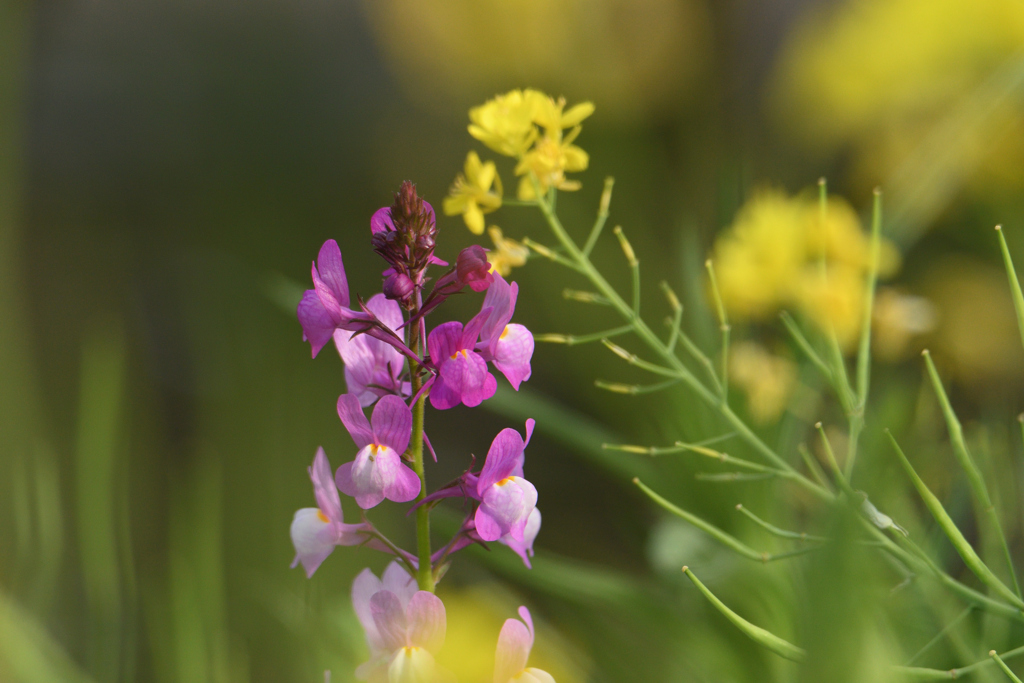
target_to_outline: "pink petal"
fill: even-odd
[[[430,354],[430,358],[435,367],[439,368],[454,355],[459,349],[458,345],[462,335],[463,327],[459,321],[451,321],[437,326],[428,334],[428,347]]]
[[[322,447],[317,450],[313,464],[309,471],[314,487],[314,491],[319,509],[332,522],[343,522],[343,516],[340,499],[330,464]]]
[[[521,382],[529,379],[532,373],[530,362],[534,349],[534,340],[532,335],[526,327],[518,324],[509,324],[498,338],[493,348],[494,362],[497,369],[503,373],[514,388],[518,391]]]
[[[311,344],[312,354],[314,358],[322,348],[330,339],[336,327],[335,321],[325,308],[314,290],[306,290],[297,308],[297,316],[303,331],[304,340]]]
[[[485,307],[467,323],[460,338],[459,349],[474,349],[479,335],[487,320],[492,313],[492,309]]]
[[[537,493],[535,487],[528,481],[520,477],[511,477],[493,485],[483,492],[483,501],[477,511],[478,531],[485,541],[493,541],[506,534],[510,534],[514,540],[522,542],[526,523],[537,502]],[[486,528],[487,536],[480,527],[479,521],[481,516],[489,517],[500,530],[498,535],[494,536],[492,528]]]
[[[439,651],[444,642],[446,627],[446,613],[442,601],[433,594],[426,591],[418,591],[412,598],[407,608],[408,636],[408,642],[410,646],[420,646],[435,654]]]
[[[531,513],[523,530],[523,537],[522,541],[518,541],[513,538],[511,534],[507,534],[499,538],[498,542],[508,547],[520,556],[527,568],[532,568],[530,559],[534,554],[533,546],[535,539],[539,532],[542,520],[540,511],[535,507]]]
[[[330,523],[324,522],[319,517],[320,512],[319,508],[305,508],[297,511],[294,516],[290,531],[291,538],[296,551],[296,556],[292,568],[301,562],[306,572],[307,577],[311,577],[320,565],[331,553],[335,546],[334,540],[335,532]]]
[[[335,240],[329,239],[322,246],[317,259],[316,268],[313,272],[314,283],[317,293],[329,311],[334,303],[341,307],[349,307],[349,292],[340,249]]]
[[[384,484],[379,479],[379,473],[374,469],[368,469],[364,462],[362,467],[356,468],[358,460],[344,464],[338,468],[335,478],[336,483],[340,491],[354,498],[359,506],[363,509],[372,509],[384,499]]]
[[[372,430],[379,444],[388,446],[399,454],[404,453],[408,446],[412,429],[412,412],[402,399],[393,395],[382,397],[375,407],[372,414]]]
[[[440,375],[445,384],[461,397],[461,402],[470,408],[493,396],[496,390],[496,382],[493,376],[488,372],[486,363],[480,355],[473,351],[463,350],[458,353],[454,359],[449,359],[441,366]]]
[[[485,491],[497,482],[509,476],[522,476],[525,444],[520,434],[512,428],[504,428],[494,439],[488,451],[477,485],[478,494],[483,496]]]
[[[402,503],[411,501],[419,494],[421,487],[421,481],[414,471],[399,460],[399,466],[390,484],[386,486],[385,493],[386,498],[394,502]]]
[[[533,639],[530,630],[519,620],[512,618],[506,620],[499,635],[495,658],[494,683],[507,683],[525,669],[531,648]]]
[[[381,589],[390,591],[398,597],[403,609],[406,610],[411,600],[418,590],[417,581],[397,562],[392,560],[386,568],[381,578]]]
[[[474,521],[477,533],[483,541],[491,541],[496,540],[508,533],[507,529],[503,530],[495,517],[491,515],[488,509],[481,506],[477,508],[474,517]]]
[[[494,282],[488,290],[481,309],[491,307],[492,311],[484,325],[481,331],[481,339],[487,343],[489,350],[493,353],[494,344],[512,317],[518,292],[518,286],[515,282],[509,285],[498,273],[494,273]]]
[[[435,380],[429,394],[430,403],[435,409],[442,410],[446,410],[455,407],[461,403],[461,394],[452,387],[447,384],[442,376],[436,376]]]
[[[395,230],[394,224],[391,215],[391,207],[382,207],[375,212],[371,218],[370,224],[371,228],[371,234],[376,234],[382,232],[386,232]]]
[[[383,589],[382,581],[376,577],[370,569],[366,568],[356,577],[353,583],[351,597],[353,608],[364,630],[372,656],[378,654],[383,646],[380,636],[377,630],[370,605],[370,600],[372,596]],[[388,568],[390,570],[391,566],[397,564],[393,562]]]
[[[374,442],[372,429],[356,397],[351,394],[344,394],[339,397],[337,404],[337,410],[339,417],[349,432],[357,447],[361,449]]]
[[[385,652],[394,651],[407,646],[407,622],[405,610],[396,595],[386,590],[381,590],[372,596],[370,600],[370,609]]]

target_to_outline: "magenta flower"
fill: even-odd
[[[291,536],[296,552],[296,556],[291,566],[295,567],[301,562],[309,578],[337,545],[347,546],[362,544],[366,539],[364,533],[370,529],[366,524],[344,524],[339,494],[331,473],[331,467],[323,449],[318,447],[312,466],[308,470],[311,478],[318,507],[301,509],[296,512],[291,527]]]
[[[495,541],[508,534],[516,542],[526,544],[524,531],[531,514],[535,508],[538,496],[535,487],[523,477],[524,450],[532,435],[535,420],[527,419],[526,424],[526,441],[512,428],[503,429],[493,440],[477,483],[477,497],[481,501],[474,518],[477,534],[485,541]]]
[[[493,362],[496,368],[503,373],[513,387],[518,391],[521,382],[529,379],[532,373],[530,362],[534,348],[534,338],[527,328],[519,324],[509,324],[514,312],[519,286],[515,283],[508,284],[498,273],[493,273],[494,281],[488,290],[482,308],[492,309],[481,329],[480,342],[475,346],[486,360]]]
[[[446,627],[446,613],[441,599],[426,591],[419,591],[413,578],[397,563],[391,562],[379,580],[369,569],[364,569],[355,579],[352,590],[353,607],[365,633],[370,652],[370,660],[356,669],[358,679],[394,683],[428,683],[435,680],[440,672],[435,665],[434,656],[443,645]]]
[[[527,668],[528,658],[534,642],[534,628],[529,610],[524,606],[520,606],[518,612],[522,621],[511,618],[506,620],[499,635],[495,658],[494,683],[555,683],[555,680],[548,672],[532,667]]]
[[[356,396],[363,407],[371,405],[380,397],[388,394],[407,395],[411,392],[409,382],[403,383],[400,378],[404,365],[403,355],[394,345],[386,343],[367,334],[357,334],[344,330],[336,330],[333,335],[335,344],[345,366],[345,374],[348,393]],[[366,307],[386,326],[397,333],[403,322],[401,308],[397,302],[387,300],[383,294],[377,294],[367,302]]]
[[[372,423],[366,419],[358,400],[352,393],[339,396],[337,408],[339,416],[359,449],[354,461],[342,465],[336,473],[335,481],[341,492],[353,497],[361,508],[368,509],[377,505],[385,498],[397,502],[408,502],[418,495],[421,485],[420,479],[402,460],[401,456],[408,447],[412,429],[412,414],[410,408],[399,397],[392,395],[385,396],[378,401],[372,413]]]
[[[319,351],[331,338],[335,330],[343,328],[361,316],[349,309],[350,296],[340,249],[335,240],[331,239],[324,243],[312,268],[312,277],[314,284],[314,289],[306,291],[297,308],[297,315],[303,330],[304,340],[311,344],[313,358]]]
[[[474,348],[478,334],[490,311],[486,309],[471,320],[465,327],[458,321],[443,323],[432,330],[427,338],[431,361],[439,371],[429,394],[432,407],[439,409],[448,409],[462,403],[470,408],[493,396],[496,390],[496,380],[488,371],[486,361]]]

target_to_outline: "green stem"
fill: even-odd
[[[421,505],[416,510],[416,527],[418,566],[416,577],[419,589],[433,593],[435,589],[435,580],[431,560],[430,523],[429,519],[430,505]],[[420,503],[427,495],[427,486],[423,455],[424,413],[426,394],[420,396],[413,406],[413,414],[412,431],[409,449],[413,462],[413,469],[420,480],[420,491],[415,500]],[[409,359],[412,395],[416,396],[422,387],[419,364]],[[420,353],[422,335],[421,331],[422,321],[412,326],[410,347],[416,354]],[[418,311],[418,306],[412,313],[413,319]]]
[[[676,371],[673,376],[678,377],[706,403],[717,410],[744,440],[767,460],[779,468],[793,474],[793,480],[816,495],[826,500],[834,498],[831,493],[801,474],[766,444],[732,411],[724,400],[706,387],[674,353],[670,352],[667,347],[597,270],[568,234],[550,205],[541,200],[538,205],[552,231],[572,262],[572,268],[587,277],[602,296],[606,298],[619,314],[631,324],[638,337]],[[539,196],[539,184],[533,179]]]

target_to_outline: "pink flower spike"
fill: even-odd
[[[348,393],[355,395],[363,407],[371,405],[380,397],[387,394],[406,395],[410,394],[410,385],[400,379],[404,365],[403,354],[396,347],[369,334],[356,334],[346,330],[339,329],[333,332],[334,343],[345,366],[345,375]],[[387,300],[383,294],[377,294],[366,303],[367,309],[374,314],[379,321],[397,333],[403,322],[401,308],[397,302]]]
[[[482,502],[475,514],[476,531],[484,541],[492,541],[509,534],[515,542],[524,543],[524,529],[537,502],[537,492],[534,486],[523,477],[524,450],[532,434],[534,422],[531,418],[526,424],[527,438],[526,442],[515,430],[508,428],[501,431],[492,442],[477,484],[477,494]]]
[[[367,421],[356,397],[346,393],[338,399],[338,414],[359,449],[354,461],[341,466],[334,477],[337,487],[344,493],[353,497],[361,508],[370,509],[386,498],[395,502],[408,502],[419,494],[421,483],[418,476],[402,461],[401,456],[408,446],[412,428],[412,410],[397,396],[389,395],[380,399],[374,408],[371,421]]]
[[[526,606],[521,606],[518,611],[522,621],[512,618],[506,620],[499,635],[495,661],[494,683],[509,683],[514,680],[518,683],[555,683],[553,677],[545,671],[531,667],[526,667],[531,649],[534,642],[534,630],[531,616]]]
[[[290,531],[296,554],[292,568],[301,562],[309,578],[337,545],[358,545],[366,540],[365,532],[370,531],[367,524],[344,524],[338,491],[331,473],[331,468],[324,451],[320,447],[309,470],[318,507],[300,509],[295,514]]]

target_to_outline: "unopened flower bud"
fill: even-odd
[[[494,276],[490,271],[490,265],[487,259],[487,251],[478,245],[473,245],[462,250],[457,258],[456,269],[459,282],[468,285],[474,291],[478,292],[486,290],[494,280]]]
[[[383,286],[383,292],[386,298],[402,302],[406,301],[410,295],[411,296],[415,289],[414,283],[407,275],[400,273],[394,273],[385,279]]]

